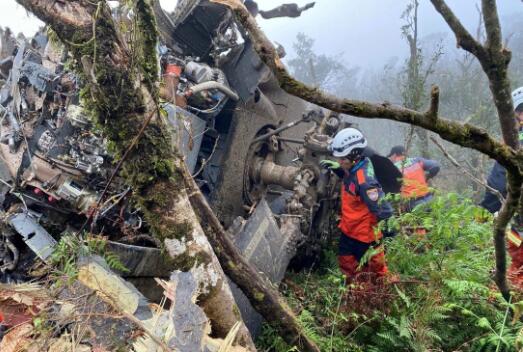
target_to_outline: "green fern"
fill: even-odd
[[[491,236],[492,218],[475,206],[467,199],[455,194],[437,196],[427,208],[420,207],[379,226],[396,228],[400,234],[394,238],[385,240],[387,264],[391,272],[401,274],[402,282],[385,292],[385,309],[370,306],[361,309],[365,302],[357,302],[357,308],[343,302],[349,293],[337,268],[334,251],[329,250],[318,271],[293,274],[292,281],[304,290],[297,297],[292,289],[285,292],[291,305],[300,309],[300,324],[319,346],[322,351],[352,351],[357,350],[386,352],[407,351],[441,351],[514,352],[523,347],[523,324],[516,318],[513,323],[506,319],[507,305],[493,287],[490,275],[495,262]],[[420,238],[409,234],[410,229],[422,226],[427,229],[427,234]],[[516,311],[523,311],[523,304],[519,302],[509,306]],[[269,345],[270,338],[266,335],[260,351]],[[281,352],[285,349],[267,349]]]
[[[106,261],[110,268],[121,272],[126,273],[130,272],[131,271],[127,268],[125,266],[121,261],[117,254],[114,253],[109,251],[106,251],[103,255],[103,257]]]
[[[76,234],[64,234],[55,247],[51,257],[51,263],[54,268],[52,274],[55,279],[55,286],[60,287],[67,283],[70,284],[77,278],[78,272],[78,258],[81,256],[86,256],[94,254],[100,255],[107,263],[110,268],[125,273],[129,271],[121,261],[117,254],[107,250],[107,239],[100,237],[89,237],[85,240],[81,240]]]

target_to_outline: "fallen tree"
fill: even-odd
[[[134,5],[137,40],[130,48],[114,22],[110,9],[105,1],[74,0],[70,1],[35,0],[16,0],[23,6],[49,25],[71,52],[77,69],[87,84],[82,92],[83,105],[90,112],[109,141],[115,155],[120,174],[132,188],[134,201],[141,210],[153,234],[164,241],[164,246],[171,259],[173,269],[192,272],[199,286],[200,293],[198,300],[212,324],[214,334],[223,338],[241,318],[222,269],[227,269],[231,279],[250,281],[255,285],[237,282],[246,295],[260,312],[282,335],[290,344],[294,344],[307,351],[318,351],[317,347],[304,333],[293,314],[275,289],[267,286],[266,281],[244,261],[238,251],[220,230],[211,247],[203,230],[209,228],[215,219],[199,218],[189,202],[190,195],[183,185],[192,182],[181,155],[173,148],[172,137],[167,124],[163,118],[158,103],[158,61],[156,53],[157,33],[153,10],[147,0],[137,0]],[[237,339],[242,346],[254,349],[254,345],[243,323]]]
[[[510,291],[506,279],[506,268],[505,229],[517,209],[521,194],[521,186],[523,182],[523,155],[519,149],[519,144],[508,76],[508,67],[511,56],[510,51],[503,46],[501,31],[495,0],[482,0],[482,12],[488,41],[483,44],[476,41],[460,22],[443,0],[430,0],[435,8],[441,15],[455,34],[459,46],[473,54],[477,58],[489,80],[493,100],[496,107],[503,136],[504,143],[496,140],[486,131],[468,123],[462,124],[439,116],[439,88],[433,87],[431,93],[431,102],[429,108],[424,112],[393,106],[389,103],[375,104],[363,101],[335,97],[317,88],[308,86],[292,77],[281,62],[273,45],[261,30],[254,19],[239,0],[210,0],[216,3],[222,4],[231,8],[237,20],[250,34],[255,49],[264,63],[270,68],[282,88],[289,93],[312,103],[336,112],[364,118],[381,118],[411,124],[436,133],[443,139],[463,147],[471,148],[483,153],[496,160],[508,170],[508,197],[495,223],[493,236],[496,253],[496,270],[495,281],[500,291],[508,302],[510,298]]]

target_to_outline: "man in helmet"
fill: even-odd
[[[406,211],[410,211],[420,204],[429,202],[432,198],[432,194],[430,191],[427,180],[437,175],[440,169],[440,164],[436,161],[419,157],[411,158],[407,158],[405,154],[405,148],[399,145],[392,148],[388,156],[390,159],[401,172],[403,176],[402,179],[401,196],[405,203]]]
[[[380,242],[383,236],[382,232],[377,230],[377,225],[379,221],[387,219],[392,216],[392,208],[389,203],[383,200],[384,194],[380,185],[375,177],[373,166],[369,159],[362,155],[367,145],[367,141],[361,132],[354,128],[347,128],[338,132],[330,144],[331,153],[339,161],[321,160],[320,165],[331,170],[342,179],[341,198],[341,219],[338,226],[343,234],[340,238],[338,260],[341,271],[346,275],[348,280],[354,280],[364,275],[373,280],[377,277],[383,277],[387,272],[383,248]],[[373,247],[376,251],[360,269],[360,263],[366,252]]]
[[[523,247],[522,243],[523,235],[523,219],[520,219],[518,215],[512,221],[511,229],[507,232],[508,246],[508,250],[511,257],[511,265],[508,271],[508,276],[513,285],[523,291]],[[506,182],[506,170],[496,161],[488,177],[487,184],[491,187],[497,190],[505,197],[507,193]],[[519,138],[520,144],[523,144],[523,86],[512,92],[512,97],[519,133]],[[501,209],[501,202],[497,196],[491,192],[487,190],[483,199],[480,205],[490,212],[495,213]]]

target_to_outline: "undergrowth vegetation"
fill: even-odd
[[[412,213],[400,214],[389,225],[398,229],[398,236],[386,240],[386,255],[389,271],[399,276],[398,282],[370,290],[359,290],[354,286],[347,286],[336,264],[335,243],[327,249],[321,264],[309,272],[304,272],[288,275],[282,287],[298,315],[302,325],[323,351],[517,351],[523,348],[523,325],[520,320],[523,303],[516,293],[511,304],[506,303],[499,294],[492,280],[492,271],[494,267],[494,252],[491,235],[492,218],[481,209],[473,205],[471,201],[454,194],[435,197],[429,208],[418,207]],[[296,351],[295,347],[286,345],[268,326],[264,326],[258,345],[262,351]]]
[[[76,234],[67,234],[62,237],[55,247],[51,257],[51,264],[53,264],[53,270],[51,273],[55,287],[59,287],[70,284],[76,280],[78,272],[78,261],[81,257],[85,257],[93,255],[98,255],[102,257],[111,269],[119,271],[124,273],[129,271],[120,260],[117,254],[112,252],[107,249],[107,240],[101,237],[89,236],[84,240],[80,239]]]

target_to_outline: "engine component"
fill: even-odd
[[[88,174],[95,172],[99,173],[104,162],[104,158],[100,155],[106,154],[103,145],[103,141],[98,137],[89,133],[83,133],[77,140],[73,136],[66,138],[71,147],[69,151],[69,157],[74,163],[74,167]]]
[[[63,183],[57,191],[57,195],[73,204],[73,205],[79,209],[84,213],[88,213],[97,202],[97,195],[93,192],[86,189],[83,185],[76,181],[71,179],[68,179]]]
[[[43,152],[46,153],[52,148],[56,140],[55,136],[53,134],[50,130],[47,130],[42,133],[37,143],[38,148]]]
[[[189,89],[192,94],[196,94],[202,91],[207,90],[211,90],[215,89],[218,90],[229,97],[230,98],[235,101],[238,101],[239,99],[238,95],[225,85],[222,83],[214,81],[207,81],[194,86]]]
[[[293,195],[288,202],[288,212],[291,214],[300,214],[300,213],[306,204],[309,208],[313,205],[309,199],[306,199],[310,188],[312,186],[315,179],[315,175],[313,171],[307,168],[303,168],[303,169],[296,173],[294,179]]]
[[[299,169],[299,168],[292,166],[281,166],[268,159],[256,158],[254,161],[254,167],[251,168],[251,178],[257,182],[262,182],[267,185],[272,184],[278,185],[290,190],[294,189],[294,179]]]
[[[189,61],[185,66],[184,71],[184,77],[188,80],[184,95],[188,97],[189,108],[197,113],[201,113],[206,114],[208,119],[216,116],[221,110],[229,98],[235,101],[239,99],[238,95],[229,87],[225,74],[219,68],[213,68],[206,64],[193,61]]]
[[[199,83],[216,80],[224,74],[218,72],[222,72],[216,69],[212,69],[209,65],[204,64],[193,61],[191,61],[186,64],[185,69],[185,75],[191,80],[197,84]]]

